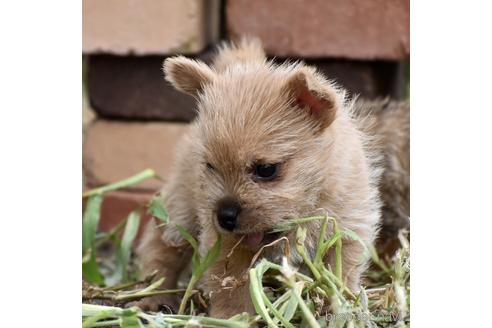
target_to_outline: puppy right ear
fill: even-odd
[[[338,104],[337,96],[335,91],[327,81],[316,73],[315,69],[308,67],[302,67],[290,77],[286,84],[285,89],[290,96],[293,97],[293,101],[297,108],[307,111],[311,119],[313,119],[322,130],[328,127],[335,120]]]
[[[165,59],[163,66],[163,72],[164,70],[166,80],[170,82],[175,88],[196,98],[197,98],[205,85],[212,83],[215,77],[215,74],[210,67],[202,62],[194,60],[181,56]]]

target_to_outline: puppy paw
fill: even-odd
[[[176,298],[167,296],[153,296],[151,297],[144,298],[138,301],[127,303],[125,307],[131,307],[135,306],[139,308],[144,311],[155,312],[177,313],[177,311],[179,304]]]

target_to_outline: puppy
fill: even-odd
[[[381,228],[378,236],[376,249],[384,256],[392,256],[400,246],[398,235],[400,230],[410,231],[410,107],[409,102],[396,102],[385,98],[373,101],[357,101],[353,113],[364,120],[371,120],[371,124],[363,124],[364,132],[377,138],[376,146],[380,148],[381,158],[380,163],[383,170],[379,186],[382,208]]]
[[[314,69],[301,63],[286,63],[278,66],[267,59],[258,41],[244,39],[240,44],[221,47],[212,66],[180,56],[167,59],[164,63],[165,77],[175,88],[194,97],[197,101],[198,116],[179,146],[175,168],[162,194],[162,199],[169,212],[171,224],[159,228],[155,222],[148,223],[142,242],[137,251],[145,274],[158,270],[157,278],[166,277],[163,288],[174,288],[181,272],[191,257],[190,249],[174,224],[184,227],[199,240],[201,254],[205,254],[221,234],[221,250],[219,258],[202,280],[202,287],[210,297],[210,316],[225,318],[244,312],[254,313],[248,290],[247,273],[253,257],[260,247],[279,237],[268,232],[287,220],[325,213],[336,218],[341,229],[351,229],[367,244],[373,243],[380,217],[380,207],[377,188],[378,169],[374,163],[375,156],[352,114],[353,103],[346,101],[344,91],[336,87]],[[349,288],[357,292],[365,263],[362,259],[363,248],[359,242],[348,239],[343,241],[343,278]],[[305,224],[307,231],[306,247],[309,253],[314,254],[321,223],[315,221]],[[162,304],[172,305],[174,300],[164,297],[142,299],[140,306],[154,311]],[[298,266],[302,262],[295,252],[295,231],[285,235],[292,245],[291,263]],[[279,260],[284,250],[280,244],[261,254],[275,260]],[[234,288],[224,290],[223,281],[226,276],[226,281],[235,281]],[[333,265],[333,254],[328,252],[325,262]]]

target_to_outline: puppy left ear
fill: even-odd
[[[286,85],[286,90],[297,106],[301,109],[307,111],[312,119],[316,121],[322,130],[331,125],[335,118],[338,105],[336,92],[330,84],[321,77],[317,76],[316,72],[308,67],[303,67],[291,76]]]
[[[198,97],[204,86],[213,82],[215,75],[211,68],[201,61],[197,61],[181,56],[165,59],[163,66],[163,72],[164,70],[166,80],[170,82],[175,88],[196,98]]]

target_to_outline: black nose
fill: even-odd
[[[238,202],[230,198],[225,198],[218,202],[217,211],[217,217],[219,225],[226,230],[231,231],[235,229],[237,224],[237,218],[241,210],[241,208]]]

